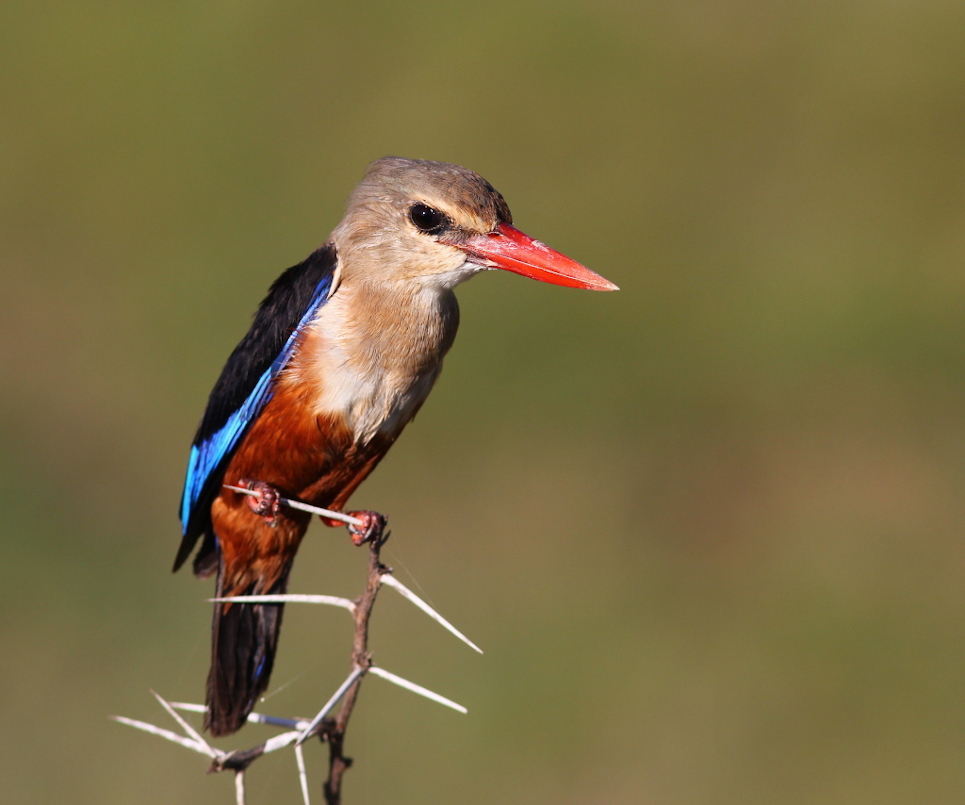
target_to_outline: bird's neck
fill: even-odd
[[[455,337],[459,319],[458,305],[453,290],[406,281],[392,284],[366,281],[344,282],[331,301],[336,302],[341,295],[341,305],[336,307],[346,326],[342,340],[358,361],[383,370],[420,373],[437,365],[448,351]]]
[[[311,387],[315,412],[319,415],[340,417],[362,442],[380,433],[395,436],[417,411],[441,370],[442,360],[453,342],[458,324],[458,306],[451,290],[423,286],[410,282],[393,284],[346,278],[309,327],[289,374],[291,380]]]

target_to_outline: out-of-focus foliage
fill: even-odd
[[[0,787],[5,802],[230,803],[231,780],[204,774],[203,759],[107,721],[107,713],[164,721],[146,690],[197,701],[206,674],[210,584],[168,572],[179,537],[175,514],[187,447],[217,372],[272,278],[322,242],[367,162],[386,153],[459,162],[482,173],[507,196],[519,226],[618,282],[620,294],[579,293],[489,274],[460,289],[464,325],[440,383],[419,418],[353,502],[392,515],[389,561],[488,652],[477,658],[388,592],[376,609],[374,647],[380,664],[467,704],[464,718],[370,679],[349,733],[348,803],[951,803],[965,799],[965,502],[965,5],[951,2],[490,2],[486,4],[211,1],[158,3],[7,3],[0,7],[0,472],[3,490]],[[347,671],[349,626],[343,613],[289,608],[268,712],[310,714]],[[294,571],[294,590],[356,595],[365,563],[343,533],[314,525]],[[249,783],[251,805],[298,801],[292,757],[279,755],[257,763]],[[316,792],[324,753],[317,745],[308,756]]]

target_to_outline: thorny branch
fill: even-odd
[[[211,758],[210,771],[234,771],[236,778],[236,804],[245,804],[244,782],[245,772],[252,763],[263,755],[294,744],[303,801],[309,805],[309,794],[302,747],[303,742],[315,735],[329,744],[329,773],[322,789],[327,805],[340,805],[342,781],[345,772],[353,763],[344,753],[345,734],[356,702],[363,677],[369,672],[464,714],[466,709],[450,700],[374,665],[368,647],[369,626],[372,610],[382,584],[390,586],[476,651],[482,651],[431,607],[394,578],[391,570],[380,562],[380,550],[390,534],[384,530],[384,518],[379,517],[378,524],[366,535],[369,552],[365,593],[353,601],[325,595],[236,596],[232,600],[243,599],[267,603],[303,602],[338,606],[352,612],[355,625],[351,657],[352,672],[313,720],[278,718],[252,713],[248,721],[283,727],[289,730],[246,750],[224,751],[213,747],[174,711],[179,710],[204,712],[203,705],[169,703],[154,693],[162,705],[184,730],[185,736],[142,722],[118,716],[112,717],[118,721],[165,738]],[[329,715],[340,700],[343,704],[335,717]]]
[[[372,663],[368,648],[369,621],[381,584],[381,578],[388,569],[380,563],[380,550],[390,533],[382,534],[382,528],[369,543],[369,557],[367,583],[365,593],[357,601],[354,613],[355,627],[352,656],[353,669],[369,669]],[[344,697],[342,706],[336,719],[325,726],[322,735],[329,745],[329,776],[324,785],[323,791],[327,805],[341,805],[341,784],[344,773],[353,761],[346,757],[343,750],[345,733],[355,705],[363,677],[361,675],[352,685]]]

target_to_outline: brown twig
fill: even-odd
[[[380,550],[390,532],[383,532],[384,521],[369,540],[369,559],[366,589],[363,595],[355,601],[354,619],[355,623],[352,657],[353,669],[367,670],[373,663],[368,649],[368,637],[370,616],[381,585],[381,576],[389,570],[380,562]],[[343,751],[345,733],[352,714],[363,678],[363,673],[349,689],[343,699],[342,705],[337,717],[325,725],[321,737],[329,743],[329,775],[323,787],[323,792],[327,805],[341,805],[341,786],[344,773],[351,765],[352,759],[345,756]]]

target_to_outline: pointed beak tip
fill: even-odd
[[[599,291],[619,291],[618,286],[584,266],[537,241],[507,224],[501,224],[496,232],[475,238],[470,243],[460,246],[471,254],[485,259],[489,266],[508,270],[542,282],[581,289]]]
[[[527,276],[540,281],[577,289],[601,292],[608,292],[620,290],[619,286],[593,271],[580,264],[566,258],[569,262],[561,272],[557,266],[555,272],[537,275],[527,272]]]
[[[586,273],[577,280],[572,282],[565,283],[566,286],[582,290],[586,290],[600,292],[610,292],[620,290],[619,286],[590,270],[583,267]],[[552,280],[543,280],[545,281],[552,282]]]

